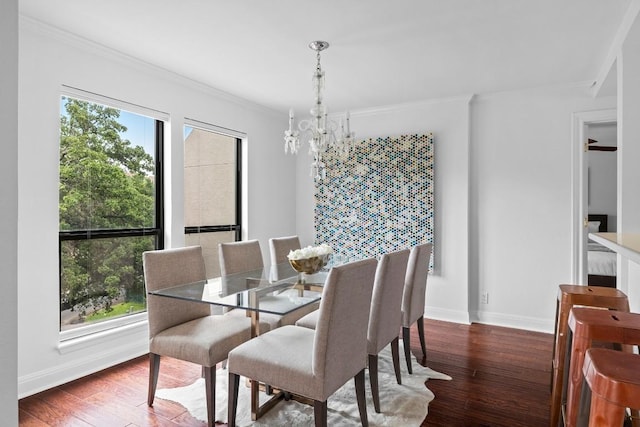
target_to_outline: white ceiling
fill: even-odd
[[[291,106],[299,110],[307,109],[312,102],[311,75],[315,67],[315,53],[306,46],[313,40],[327,40],[332,46],[322,54],[322,66],[326,73],[325,101],[332,111],[368,108],[437,98],[595,81],[600,71],[631,0],[328,0],[311,2],[306,0],[20,0],[21,14],[222,90],[284,112]]]

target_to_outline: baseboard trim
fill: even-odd
[[[143,355],[148,353],[148,333],[146,332],[137,337],[128,336],[126,342],[114,346],[112,340],[107,344],[95,345],[95,350],[85,357],[68,359],[68,361],[46,369],[18,377],[18,399],[23,398],[77,379]]]
[[[425,317],[436,320],[439,320],[457,323],[467,324],[471,324],[469,313],[463,311],[453,310],[431,307],[426,307],[425,312]]]
[[[425,317],[431,319],[451,322],[464,324],[479,323],[485,324],[546,333],[553,333],[554,324],[553,321],[536,318],[520,316],[515,316],[483,311],[475,311],[467,312],[430,307],[426,307],[425,312]]]
[[[506,327],[546,333],[553,333],[554,327],[554,322],[551,320],[544,320],[537,318],[507,315],[497,313],[482,311],[470,312],[470,316],[473,322]]]

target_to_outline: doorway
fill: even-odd
[[[572,117],[573,121],[572,134],[573,151],[572,166],[573,183],[572,188],[572,239],[573,245],[572,250],[573,256],[572,283],[583,284],[588,284],[588,245],[589,219],[591,196],[596,197],[592,193],[596,190],[594,186],[597,182],[590,183],[591,174],[589,165],[590,153],[598,150],[590,150],[588,145],[605,145],[599,132],[604,131],[610,131],[617,121],[617,114],[615,109],[607,109],[584,112],[574,113]],[[589,139],[599,141],[596,143],[589,144]],[[618,215],[613,215],[614,219],[614,226]],[[615,187],[612,191],[617,195],[617,191]],[[606,228],[611,228],[608,224]],[[599,180],[598,185],[602,184]]]
[[[587,194],[588,232],[617,232],[617,122],[612,122],[587,123]],[[587,284],[592,285],[611,287],[616,288],[617,256],[613,251],[587,238]]]

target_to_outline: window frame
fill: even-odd
[[[227,136],[235,139],[235,160],[236,164],[235,175],[236,199],[235,202],[235,224],[194,226],[184,226],[184,235],[193,234],[235,231],[235,241],[242,240],[242,154],[243,141],[247,136],[239,132],[191,119],[185,118],[183,127],[190,127]]]
[[[140,115],[153,119],[155,128],[154,154],[155,220],[154,227],[111,229],[94,229],[62,231],[58,228],[58,308],[61,304],[62,278],[62,245],[64,241],[79,241],[112,238],[141,237],[155,236],[155,249],[164,249],[165,241],[164,184],[164,158],[165,126],[170,122],[168,114],[137,105],[67,86],[63,86],[58,98],[67,97],[79,100],[102,105]],[[62,331],[62,312],[60,309],[58,325],[59,335],[61,342],[141,322],[147,320],[147,311],[126,316],[102,321],[67,330]],[[60,138],[60,129],[57,136]]]

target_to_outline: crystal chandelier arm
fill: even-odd
[[[285,131],[285,135],[284,139],[285,141],[285,145],[284,149],[286,154],[289,150],[293,154],[297,153],[299,148],[299,144],[298,131],[293,129],[294,119],[295,121],[293,109],[290,109],[289,114],[289,130]]]

